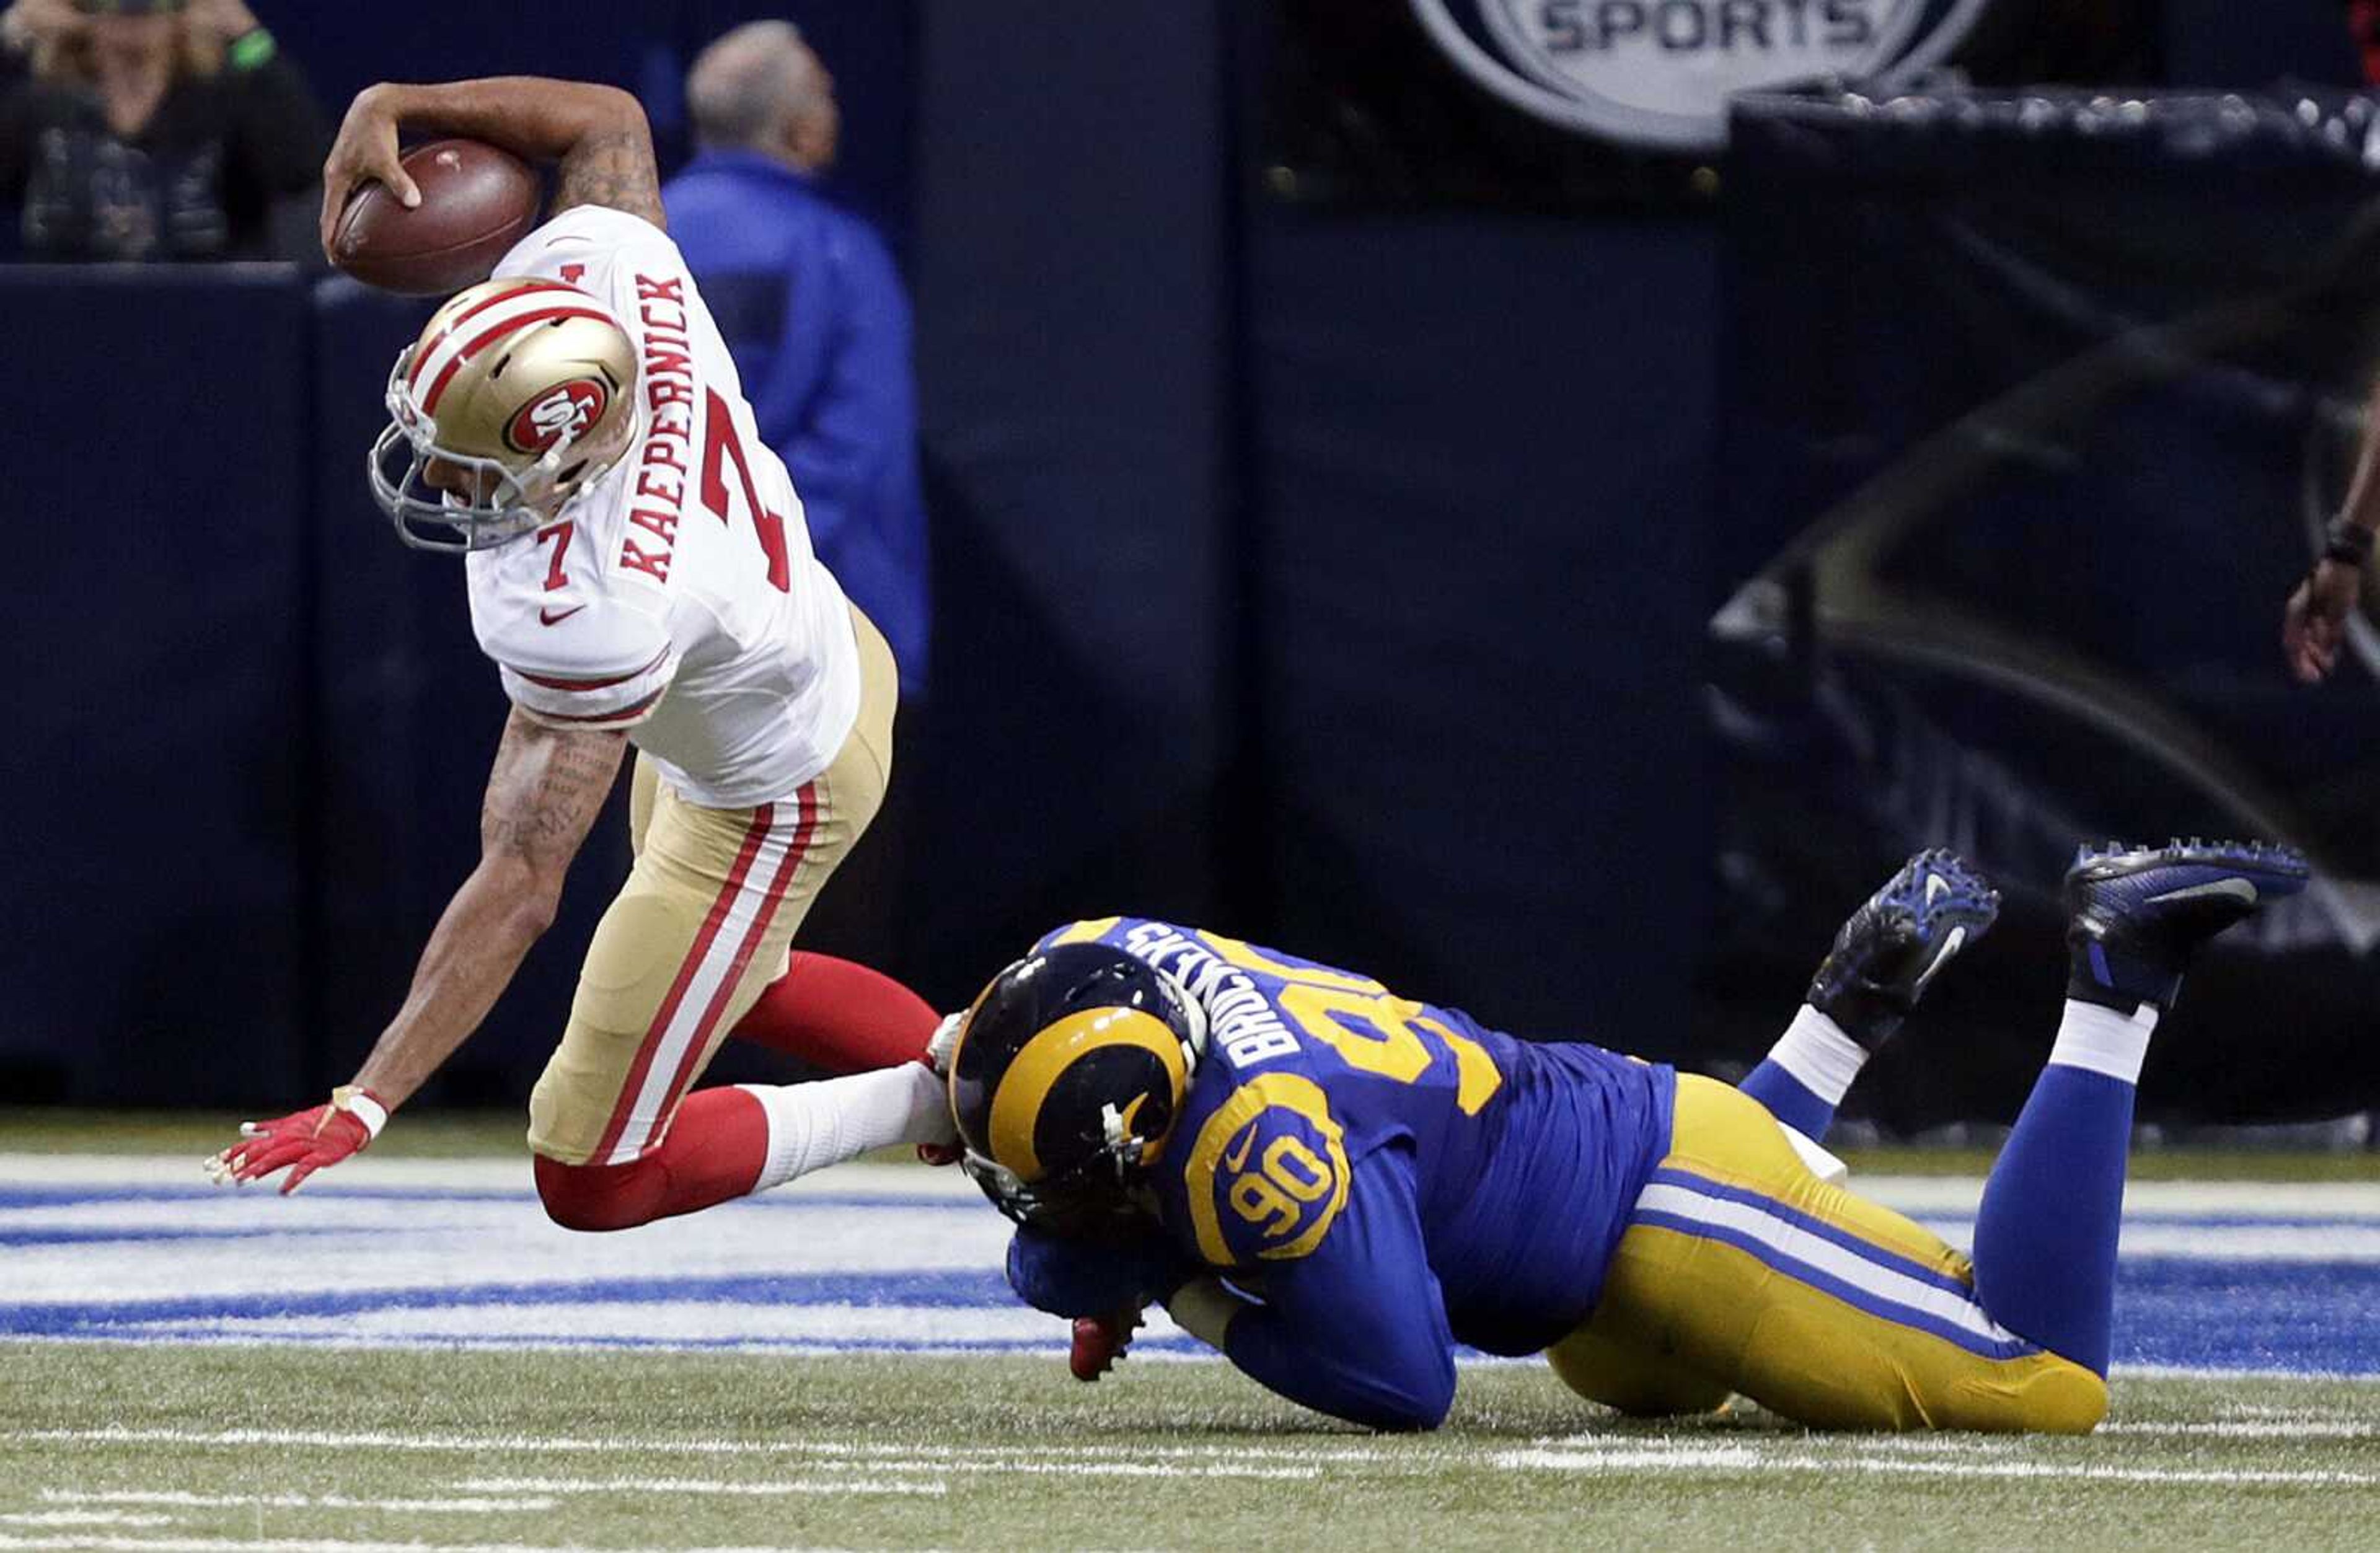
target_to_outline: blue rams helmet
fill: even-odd
[[[1092,1236],[1130,1224],[1141,1215],[1139,1185],[1172,1132],[1206,1044],[1207,1016],[1178,982],[1118,949],[1088,943],[1056,946],[1014,962],[991,980],[968,1013],[949,1066],[949,1097],[966,1172],[1010,1219],[1062,1235]]]

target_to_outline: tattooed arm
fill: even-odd
[[[559,163],[553,210],[591,203],[627,212],[660,226],[665,225],[658,172],[646,116],[635,96],[609,86],[528,77],[501,77],[431,85],[378,84],[359,92],[346,114],[323,169],[324,201],[321,232],[326,254],[341,212],[360,183],[382,181],[409,207],[419,203],[419,190],[398,164],[399,129],[457,135],[487,141],[528,158]]]
[[[419,959],[409,993],[354,1079],[393,1110],[405,1101],[478,1026],[554,916],[565,876],[614,783],[627,745],[625,732],[567,732],[535,722],[516,709],[508,721],[488,783],[481,818],[482,860],[449,903]]]

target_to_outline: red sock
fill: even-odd
[[[771,985],[730,1034],[797,1059],[837,1075],[886,1068],[920,1059],[940,1018],[930,1005],[904,985],[862,965],[821,954],[795,952],[785,975]]]
[[[662,1146],[635,1161],[615,1166],[567,1165],[540,1156],[534,1159],[536,1184],[550,1219],[566,1228],[586,1231],[619,1230],[693,1211],[750,1193],[767,1159],[769,1131],[766,1110],[751,1094],[732,1086],[691,1092],[681,1103]]]

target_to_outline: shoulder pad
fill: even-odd
[[[1209,1264],[1223,1267],[1303,1257],[1318,1246],[1344,1206],[1349,1191],[1349,1169],[1342,1127],[1330,1113],[1326,1093],[1310,1078],[1284,1071],[1258,1074],[1242,1085],[1208,1116],[1191,1141],[1183,1169],[1188,1210],[1200,1256]]]
[[[1098,941],[1124,919],[1119,916],[1108,917],[1079,920],[1051,930],[1034,943],[1033,952],[1038,953],[1062,945]]]
[[[674,244],[666,232],[640,216],[606,207],[582,204],[558,212],[523,237],[495,265],[496,274],[557,277],[600,294],[610,275],[615,256],[624,249],[666,249],[674,260],[679,257]],[[573,267],[579,272],[576,276],[565,273]]]

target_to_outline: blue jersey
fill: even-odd
[[[1163,1225],[1181,1248],[1264,1301],[1232,1319],[1228,1356],[1256,1379],[1294,1400],[1358,1421],[1405,1424],[1442,1413],[1452,1389],[1452,1343],[1506,1354],[1536,1353],[1586,1319],[1635,1199],[1669,1141],[1674,1072],[1585,1044],[1524,1044],[1451,1010],[1401,999],[1373,979],[1205,931],[1126,916],[1077,923],[1046,937],[1038,947],[1093,940],[1116,947],[1178,979],[1208,1014],[1208,1050],[1153,1174]]]

